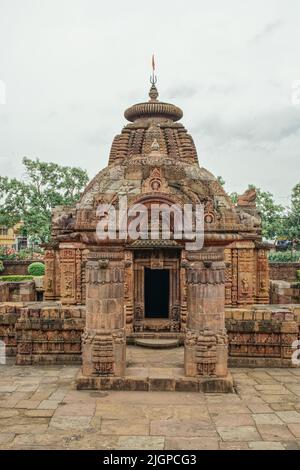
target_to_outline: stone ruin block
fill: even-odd
[[[64,307],[58,307],[50,309],[44,308],[25,307],[20,310],[20,316],[16,324],[17,350],[16,362],[18,365],[33,364],[81,364],[81,337],[85,322],[85,309],[76,307],[69,309],[64,309]]]

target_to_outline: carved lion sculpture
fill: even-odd
[[[64,230],[70,230],[74,227],[75,221],[75,220],[72,213],[67,213],[69,214],[64,213],[58,216],[54,217],[53,216],[52,222],[53,228],[56,228]]]
[[[240,220],[243,223],[245,223],[254,228],[256,228],[260,227],[261,223],[261,218],[257,215],[252,215],[247,213],[243,211],[242,210],[239,214]]]
[[[244,194],[238,196],[237,201],[237,205],[240,206],[255,206],[256,196],[257,196],[256,191],[256,189],[250,189],[252,188],[248,189],[243,193]]]

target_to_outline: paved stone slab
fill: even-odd
[[[212,423],[208,423],[205,421],[179,420],[173,419],[168,420],[157,420],[151,421],[150,426],[150,435],[173,436],[208,437],[215,437],[216,433],[215,429]]]
[[[257,428],[264,441],[291,441],[293,440],[293,436],[286,425],[266,424],[259,424],[258,423]]]
[[[285,448],[283,444],[279,442],[273,442],[260,441],[256,442],[250,442],[249,445],[250,449],[255,450],[285,450]]]
[[[28,417],[30,417],[37,418],[35,417],[42,418],[40,417],[49,418],[53,416],[54,410],[48,410],[38,409],[30,410],[32,409],[28,409],[24,411],[24,415]]]
[[[288,427],[292,434],[298,439],[300,439],[300,424],[288,424]]]
[[[257,429],[253,426],[217,426],[217,430],[221,437],[225,441],[244,441],[249,442],[254,441],[258,441],[261,439],[259,433],[258,435]]]
[[[117,448],[120,450],[164,450],[165,440],[163,437],[145,436],[120,436],[117,443]]]
[[[212,419],[216,426],[252,426],[255,424],[253,419],[250,413],[249,414],[243,413],[226,413],[222,414],[217,414],[219,415],[212,414]]]
[[[278,411],[277,414],[283,422],[288,423],[300,424],[300,413],[296,411]]]
[[[112,434],[112,435],[129,436],[131,435],[136,436],[141,436],[139,435],[145,436],[149,435],[149,420],[115,420],[103,419],[101,422],[101,434],[107,435]]]
[[[67,420],[70,415],[70,417],[81,416],[93,416],[95,413],[96,404],[91,404],[89,403],[85,404],[81,402],[80,403],[57,405],[57,407],[55,411],[55,417],[61,416],[65,416]]]
[[[19,411],[15,409],[11,409],[7,408],[8,409],[3,408],[0,408],[0,419],[3,418],[7,418],[14,417],[19,415]],[[0,422],[1,424],[1,420]]]
[[[16,407],[18,408],[25,409],[35,409],[39,406],[40,402],[41,401],[34,400],[30,400],[31,399],[27,400],[22,400],[18,402]]]
[[[221,441],[220,440],[219,445],[220,450],[230,450],[228,451],[237,450],[249,450],[249,448],[248,444],[244,442],[239,442],[231,441],[225,442]]]
[[[53,416],[53,417],[50,422],[50,426],[51,428],[55,428],[63,430],[80,430],[87,429],[89,426],[91,420],[91,416],[75,416],[77,417],[71,416],[66,417],[64,416]]]
[[[237,450],[256,449],[268,450],[300,449],[300,405],[299,386],[293,379],[300,380],[300,375],[292,369],[277,370],[267,369],[260,371],[249,369],[233,369],[233,375],[239,378],[238,394],[213,394],[182,392],[159,392],[77,391],[73,389],[73,382],[78,368],[60,367],[45,368],[28,366],[24,376],[24,368],[11,366],[0,369],[0,384],[6,391],[0,392],[0,449],[144,449],[233,449]],[[175,376],[171,355],[169,371]],[[154,369],[160,364],[153,362]],[[63,385],[58,384],[62,379]]]
[[[13,441],[14,437],[15,437],[15,433],[9,433],[3,432],[5,433],[0,433],[0,444],[1,446],[5,444],[7,444]]]
[[[58,406],[59,403],[57,401],[49,400],[44,400],[38,405],[38,409],[48,409],[55,410]]]
[[[188,438],[184,437],[167,437],[165,444],[165,450],[215,450],[219,449],[219,442],[218,438],[208,437],[192,437]]]
[[[273,411],[271,407],[269,405],[260,403],[248,403],[248,401],[247,400],[247,405],[249,409],[252,413],[258,414],[263,413],[272,413]]]
[[[259,414],[253,414],[253,418],[256,424],[283,424],[282,420],[274,413],[261,413]]]

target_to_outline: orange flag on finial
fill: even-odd
[[[152,55],[152,67],[153,73],[155,70],[155,58],[153,53]]]

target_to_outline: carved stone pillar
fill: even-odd
[[[250,305],[254,303],[255,272],[254,267],[254,243],[246,241],[244,242],[237,242],[236,246],[238,249],[238,305]]]
[[[134,307],[134,302],[133,289],[134,285],[133,260],[133,251],[125,251],[125,273],[124,294],[124,298],[125,304],[124,308],[125,312],[126,332],[130,335],[133,331],[133,327],[134,313],[133,311]]]
[[[66,304],[70,305],[77,304],[79,305],[83,303],[84,299],[82,291],[83,258],[83,253],[84,245],[77,243],[61,243],[59,247],[60,271],[60,295],[62,304]]]
[[[83,350],[83,363],[82,372],[83,376],[124,376],[126,364],[126,339],[124,315],[124,278],[125,264],[123,252],[112,252],[104,253],[89,253],[86,265],[86,327],[83,336],[82,346]]]
[[[225,264],[226,267],[225,272],[225,306],[229,308],[232,304],[232,252],[231,248],[227,248],[224,250]]]
[[[225,268],[223,248],[207,248],[198,253],[189,253],[186,255],[187,263],[186,271],[187,291],[187,305],[188,309],[187,326],[185,336],[185,375],[193,377],[225,377],[227,374],[227,336],[225,328]]]
[[[257,304],[269,304],[269,269],[268,254],[268,250],[267,246],[262,243],[261,244],[257,243],[255,251],[256,271],[256,294],[255,299]]]
[[[45,289],[45,301],[51,301],[56,300],[60,298],[60,272],[59,253],[57,248],[53,247],[46,248],[45,257],[45,262],[46,268],[44,285]]]

